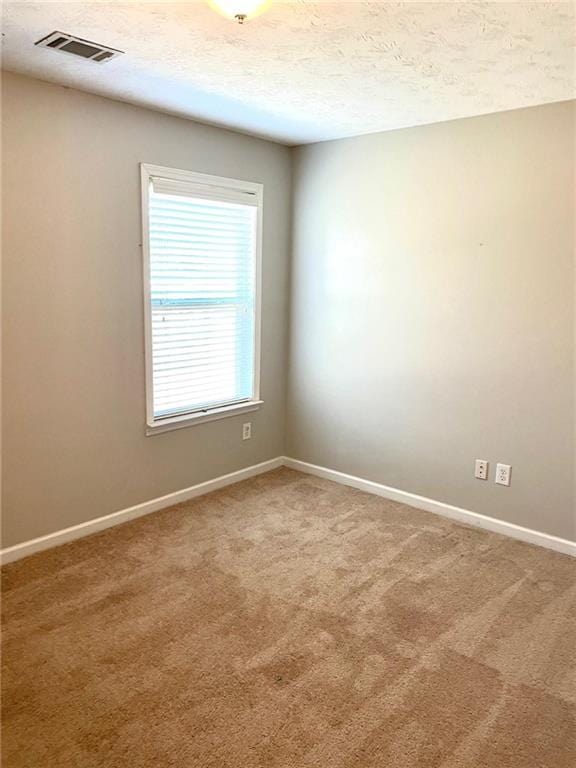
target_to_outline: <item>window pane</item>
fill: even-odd
[[[160,418],[251,399],[253,394],[255,306],[255,246],[257,210],[255,206],[209,200],[191,196],[164,194],[151,191],[149,217],[154,417]]]

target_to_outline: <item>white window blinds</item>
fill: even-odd
[[[151,361],[152,413],[154,421],[201,412],[251,400],[255,398],[256,266],[259,196],[253,192],[211,184],[197,183],[194,179],[186,180],[150,175],[148,192],[149,312],[149,330]]]

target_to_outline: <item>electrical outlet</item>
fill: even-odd
[[[510,465],[498,463],[496,467],[495,483],[505,486],[510,486],[511,471],[512,467]]]
[[[251,439],[251,424],[249,421],[248,423],[244,423],[242,429],[242,439],[245,440]]]
[[[475,478],[483,480],[487,480],[488,474],[488,470],[489,464],[487,460],[475,459]]]

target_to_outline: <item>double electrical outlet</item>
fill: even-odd
[[[511,465],[499,463],[496,466],[496,470],[494,482],[504,486],[509,486],[511,477]],[[477,459],[475,462],[475,476],[477,479],[488,480],[489,463],[487,460]]]

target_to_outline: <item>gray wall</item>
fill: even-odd
[[[285,431],[291,151],[279,145],[5,73],[3,93],[4,272],[3,545],[8,546],[136,504],[283,453],[560,536],[575,538],[573,511],[574,339],[574,104],[561,104],[305,147],[293,151],[295,175],[288,440]],[[253,422],[253,440],[241,441],[241,416],[145,438],[142,286],[138,163],[142,161],[264,182],[265,192],[262,393],[266,405],[248,418]],[[511,488],[473,480],[473,459],[500,461],[514,465]]]
[[[288,428],[288,455],[573,540],[574,312],[575,115],[574,102],[547,106],[309,146],[296,150],[294,184],[294,226]],[[492,483],[496,461],[513,464],[512,487],[505,488]],[[490,483],[473,479],[474,458],[491,460]]]
[[[288,262],[291,160],[289,149],[275,144],[6,73],[3,79],[4,299],[3,546],[9,545],[92,519],[284,453]],[[264,183],[262,397],[265,403],[261,411],[146,438],[145,410],[139,165],[141,161]],[[253,421],[252,440],[241,440],[241,422]]]

